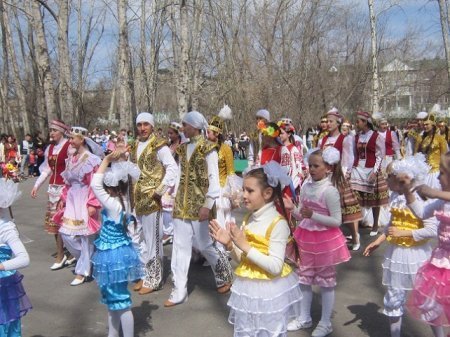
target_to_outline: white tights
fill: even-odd
[[[129,308],[124,310],[108,310],[108,327],[109,325],[108,337],[119,337],[120,326],[122,327],[123,337],[134,337],[134,320],[132,312]]]
[[[327,326],[331,326],[331,317],[334,305],[335,297],[335,287],[321,287],[321,292],[322,308],[321,319],[319,324]],[[301,307],[300,322],[309,322],[312,320],[311,315],[311,306],[313,294],[311,285],[300,284],[301,292],[302,290],[303,297],[301,301]]]

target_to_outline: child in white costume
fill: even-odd
[[[367,246],[364,253],[367,257],[387,239],[388,243],[384,255],[382,284],[388,287],[384,299],[384,314],[389,317],[391,337],[400,337],[402,318],[404,311],[407,291],[413,289],[414,282],[418,269],[429,259],[432,249],[429,239],[437,236],[437,224],[434,220],[424,222],[412,213],[407,206],[410,196],[411,181],[416,184],[427,175],[429,168],[422,153],[402,160],[396,160],[389,164],[386,171],[388,176],[387,181],[389,187],[392,192],[390,199],[390,211],[391,215],[389,223],[380,237]],[[423,201],[414,197],[418,203]]]
[[[224,245],[239,265],[235,271],[236,278],[231,289],[232,294],[228,302],[230,309],[229,322],[234,324],[234,336],[287,336],[287,325],[290,319],[298,316],[300,309],[301,292],[298,286],[298,278],[289,265],[284,262],[286,245],[290,234],[290,229],[285,219],[278,212],[274,204],[276,198],[284,210],[284,205],[281,195],[282,187],[290,185],[290,178],[284,173],[279,164],[272,161],[261,167],[250,171],[244,177],[244,201],[246,208],[252,212],[245,217],[241,229],[235,223],[228,223],[225,230],[215,219],[209,223],[212,237]]]
[[[18,185],[12,181],[0,178],[0,189],[2,192],[0,195],[0,336],[11,337],[21,337],[21,318],[32,308],[29,300],[22,285],[23,276],[15,270],[29,266],[29,256],[20,238],[10,212],[9,207],[17,200],[21,193],[18,189]]]

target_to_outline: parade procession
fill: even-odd
[[[140,0],[0,0],[0,290],[0,337],[187,337],[348,337],[450,337],[450,0],[281,0],[263,1],[235,0]]]

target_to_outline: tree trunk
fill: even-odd
[[[181,119],[182,115],[188,112],[189,92],[188,93],[189,75],[189,59],[188,22],[188,15],[187,0],[181,0],[180,5],[179,25],[180,29],[180,57],[179,70],[178,68],[179,75],[177,83],[177,94],[178,112]]]
[[[6,47],[8,51],[9,60],[5,59],[4,62],[8,62],[9,61],[12,66],[13,70],[13,76],[12,76],[17,102],[18,113],[22,122],[22,125],[20,125],[20,135],[18,133],[17,136],[22,136],[27,133],[30,133],[30,128],[26,105],[25,93],[20,76],[19,67],[17,61],[17,56],[15,50],[11,32],[9,18],[7,10],[3,6],[3,2],[4,1],[0,0],[0,10],[2,14],[2,26],[4,26],[4,32],[6,40]]]
[[[61,113],[61,118],[70,125],[74,122],[73,114],[74,114],[71,80],[71,68],[68,47],[68,28],[69,6],[68,0],[60,0],[59,3],[58,32],[58,46],[59,68],[59,77],[60,82],[59,91],[59,105]]]
[[[32,21],[35,34],[37,39],[36,48],[37,65],[38,65],[40,79],[43,86],[44,95],[43,99],[45,100],[47,123],[54,119],[58,118],[55,101],[55,93],[52,73],[51,73],[47,42],[45,36],[44,26],[40,9],[40,4],[36,1],[32,1]]]
[[[369,11],[370,17],[371,43],[371,48],[372,70],[372,102],[371,107],[372,113],[379,111],[379,88],[378,69],[377,56],[378,52],[377,47],[377,42],[376,21],[376,17],[374,9],[374,0],[368,0]]]
[[[118,85],[118,107],[120,119],[119,123],[121,128],[128,128],[133,124],[136,113],[136,106],[134,94],[134,84],[128,37],[128,28],[126,10],[128,4],[128,0],[118,0],[118,10],[119,32],[119,54],[118,77],[119,84]]]
[[[447,65],[447,74],[449,82],[449,87],[450,85],[450,51],[449,34],[448,19],[449,19],[446,14],[446,11],[447,5],[445,0],[439,0],[440,18],[441,27],[444,45],[445,54]]]

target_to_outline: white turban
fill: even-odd
[[[153,127],[155,126],[154,119],[153,115],[151,113],[147,112],[140,112],[136,119],[136,124],[140,123],[147,122],[153,126]]]
[[[416,117],[416,119],[426,119],[428,115],[428,113],[423,111],[422,111],[418,113]]]
[[[203,130],[208,128],[208,123],[204,116],[199,112],[197,111],[192,111],[190,112],[189,112],[183,116],[182,122],[190,125],[195,128],[199,130]]]
[[[259,117],[266,119],[268,121],[270,121],[270,112],[268,110],[262,109],[258,111],[257,110],[256,116]]]

